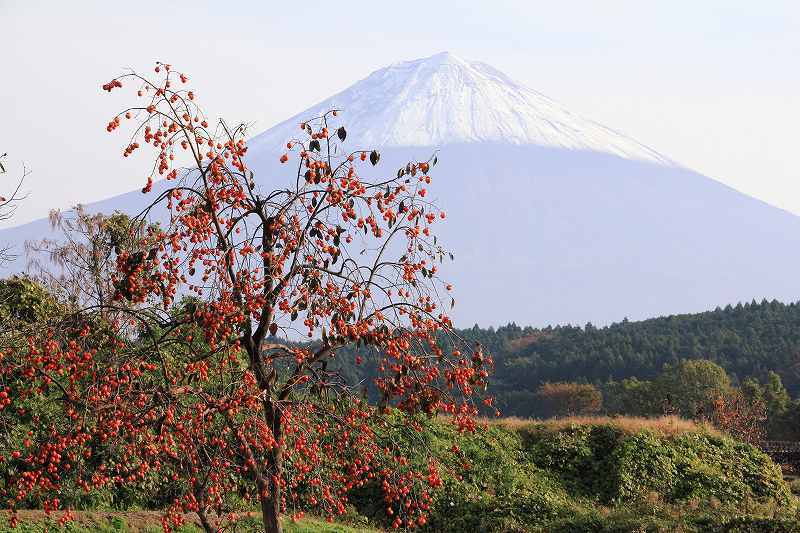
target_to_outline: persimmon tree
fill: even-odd
[[[0,387],[7,392],[0,416],[26,412],[26,403],[44,395],[66,423],[54,416],[6,458],[14,462],[17,474],[6,481],[3,497],[11,503],[38,497],[49,510],[60,505],[58,495],[66,480],[86,490],[112,485],[170,483],[175,497],[164,519],[165,530],[181,523],[181,511],[196,511],[207,531],[234,517],[231,493],[259,504],[266,532],[281,532],[280,514],[301,515],[308,508],[331,518],[345,511],[349,491],[369,483],[380,487],[393,527],[423,525],[433,492],[441,483],[439,467],[433,459],[421,470],[394,444],[397,431],[414,432],[419,416],[445,415],[462,431],[472,431],[492,360],[477,346],[463,346],[452,333],[450,285],[440,278],[440,264],[450,256],[433,233],[446,214],[429,200],[430,172],[437,159],[411,162],[382,179],[367,179],[365,169],[380,170],[380,153],[364,147],[347,148],[347,133],[333,110],[298,125],[297,138],[289,141],[280,160],[286,173],[257,177],[248,166],[245,127],[210,121],[198,106],[186,76],[165,64],[157,64],[154,79],[131,71],[102,86],[109,92],[132,84],[141,102],[122,111],[106,125],[109,133],[129,125],[132,132],[123,153],[126,158],[145,148],[153,149],[155,162],[141,192],[154,198],[105,249],[113,267],[97,287],[113,286],[113,297],[88,299],[94,303],[0,358]],[[377,357],[379,403],[367,403],[361,383],[349,383],[327,365],[342,347],[357,347],[354,363]]]

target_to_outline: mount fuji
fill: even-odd
[[[248,157],[260,188],[279,187],[287,171],[277,161],[288,140],[297,136],[299,123],[334,108],[343,110],[337,119],[349,130],[345,145],[352,149],[380,149],[381,163],[370,171],[375,177],[392,172],[410,160],[424,160],[436,151],[439,163],[432,172],[434,201],[449,214],[438,230],[443,244],[454,252],[456,260],[441,267],[442,276],[454,282],[457,302],[452,316],[458,326],[503,324],[512,321],[533,325],[598,323],[699,311],[730,303],[766,298],[793,301],[800,299],[800,218],[676,164],[656,151],[616,131],[573,114],[549,98],[519,84],[486,64],[466,61],[446,52],[421,60],[398,63],[375,72],[345,90],[249,140]],[[136,211],[148,199],[136,191],[87,206],[90,211]],[[42,220],[0,232],[0,242],[18,243],[47,234],[47,222]],[[23,270],[20,260],[11,269]]]
[[[352,130],[351,143],[377,147],[432,146],[461,143],[498,143],[516,145],[533,145],[578,150],[600,151],[626,158],[667,163],[666,158],[636,141],[596,123],[574,115],[544,95],[518,84],[504,74],[483,63],[465,61],[447,51],[422,60],[398,63],[377,71],[340,93],[287,120],[253,139],[250,146],[258,153],[267,150],[280,150],[287,139],[296,135],[297,123],[335,108],[344,109],[346,121]]]

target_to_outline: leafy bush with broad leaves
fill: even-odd
[[[0,280],[0,321],[2,321],[4,330],[9,327],[21,322],[30,324],[44,319],[59,311],[59,306],[55,299],[35,280],[22,276],[12,276],[12,277]]]
[[[541,430],[527,430],[532,461],[540,468],[557,472],[567,485],[586,495],[608,503],[628,502],[644,498],[654,491],[670,502],[684,501],[693,498],[715,498],[723,502],[735,502],[746,498],[775,500],[784,503],[789,501],[789,490],[782,478],[780,467],[773,463],[767,455],[750,445],[706,434],[689,433],[670,438],[658,436],[648,431],[628,434],[619,429],[606,426],[576,426],[553,432]]]
[[[791,513],[788,489],[777,466],[756,447],[697,431],[665,436],[648,430],[631,431],[605,424],[568,426],[557,430],[545,423],[519,424],[515,426],[491,425],[484,431],[466,437],[453,436],[451,428],[434,420],[422,421],[424,441],[417,443],[426,447],[439,459],[443,485],[432,500],[426,531],[631,531],[635,530],[672,531],[679,525],[686,531],[705,531],[705,523],[723,524],[730,516],[743,513],[744,506],[751,506],[752,516],[773,515],[776,509]],[[380,517],[379,489],[361,493],[356,507],[361,514]]]

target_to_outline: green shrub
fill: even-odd
[[[772,499],[785,504],[789,499],[789,492],[778,467],[762,452],[752,446],[721,437],[700,433],[689,433],[672,437],[660,436],[646,430],[630,434],[609,426],[572,426],[553,432],[529,430],[525,433],[531,458],[535,465],[560,477],[569,489],[605,503],[623,503],[639,500],[654,492],[670,503],[695,498],[715,498],[722,502],[732,502],[744,499]]]
[[[428,530],[438,531],[672,531],[679,526],[687,531],[705,531],[704,527],[693,527],[690,519],[699,519],[713,507],[713,523],[722,524],[725,516],[742,509],[743,502],[770,502],[778,506],[786,506],[790,494],[778,467],[757,448],[703,432],[665,435],[646,430],[632,432],[608,425],[572,425],[554,430],[542,424],[532,424],[510,427],[490,427],[487,431],[462,438],[462,458],[472,465],[461,481],[449,477],[433,508]],[[602,512],[598,502],[612,506]]]
[[[626,429],[606,423],[557,426],[538,424],[493,425],[474,434],[458,434],[451,426],[436,419],[421,419],[422,431],[399,434],[397,443],[413,458],[415,470],[425,469],[432,458],[438,463],[443,485],[440,491],[434,491],[426,531],[507,532],[628,532],[632,531],[739,532],[799,532],[792,497],[777,465],[755,447],[705,432],[657,433],[648,429]],[[385,526],[384,505],[379,479],[350,493],[352,524]],[[94,493],[84,496],[80,503],[105,508],[119,508],[151,500],[159,501],[173,489],[166,485],[136,494]],[[322,524],[306,522],[287,526],[287,531],[316,531]],[[124,531],[122,524],[111,522],[102,526],[108,530]],[[334,524],[324,531],[351,531]],[[19,530],[39,533],[41,529]],[[450,449],[454,439],[458,448]],[[249,524],[238,529],[248,531]]]
[[[774,518],[766,518],[747,516],[730,518],[719,524],[710,523],[705,525],[711,533],[800,533],[800,523],[796,519]]]
[[[623,434],[620,429],[609,426],[572,426],[556,432],[528,432],[526,439],[529,443],[532,460],[536,466],[554,473],[563,480],[567,487],[583,495],[600,497],[607,501],[608,483],[609,461]]]
[[[678,480],[677,455],[674,448],[666,441],[646,431],[624,438],[612,453],[606,473],[608,477],[607,492],[603,495],[606,501],[622,502],[641,498],[653,491],[663,495],[671,494]]]

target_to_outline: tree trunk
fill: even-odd
[[[266,464],[265,475],[259,479],[258,486],[259,490],[263,524],[265,533],[282,533],[282,527],[280,522],[281,504],[281,493],[280,480],[282,473],[282,451],[281,447],[282,425],[282,416],[270,398],[262,402],[264,421],[271,427],[276,444],[268,454]],[[260,344],[253,341],[253,337],[248,336],[246,345],[250,361],[250,367],[254,372],[262,390],[269,396],[276,369],[272,368],[271,376],[267,374],[266,369],[261,359]]]
[[[265,531],[267,533],[282,533],[282,529],[280,521],[281,505],[281,488],[279,482],[282,471],[282,451],[280,447],[276,445],[269,454],[268,472],[269,476],[267,480],[269,490],[267,496],[262,493],[261,502],[262,515]]]
[[[268,404],[265,412],[266,418],[271,425],[276,442],[275,446],[270,450],[267,456],[266,482],[268,489],[267,495],[262,491],[261,501],[262,515],[266,533],[282,533],[282,528],[280,522],[282,492],[280,482],[282,474],[283,463],[281,438],[282,433],[280,412],[274,409],[273,404]]]
[[[204,509],[200,508],[197,512],[197,514],[201,522],[203,528],[206,533],[213,533],[217,530],[214,529],[209,521]]]
[[[280,521],[280,493],[275,491],[278,487],[272,487],[269,495],[261,498],[261,503],[262,517],[265,533],[282,533],[282,527]],[[270,483],[271,487],[276,484]]]

